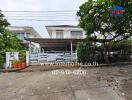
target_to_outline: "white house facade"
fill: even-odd
[[[46,28],[49,34],[50,38],[46,39],[43,39],[43,42],[40,43],[41,45],[42,50],[45,51],[68,51],[75,52],[76,48],[77,42],[82,41],[85,37],[85,33],[82,28],[77,27],[79,26],[65,25],[55,25],[53,26],[46,26]]]
[[[37,60],[37,62],[42,62],[46,61],[50,62],[61,61],[63,62],[68,61],[72,61],[76,62],[77,60],[77,55],[76,51],[77,43],[80,42],[84,42],[85,40],[84,41],[85,35],[85,31],[84,33],[83,29],[79,28],[78,26],[66,25],[58,25],[53,26],[46,26],[46,28],[49,34],[50,38],[34,38],[30,39],[32,38],[27,39],[27,40],[32,42],[39,43],[41,48],[41,49],[40,53],[35,53],[35,52],[31,54],[30,59],[34,61],[35,60]]]
[[[77,27],[79,26],[65,25],[59,25],[57,26],[46,26],[46,28],[49,34],[50,38],[61,39],[81,39],[85,38],[85,33],[82,28]]]
[[[46,26],[46,28],[49,34],[50,38],[32,38],[26,39],[32,42],[39,43],[41,47],[41,51],[43,52],[56,51],[66,51],[75,52],[76,48],[78,42],[84,41],[85,35],[85,33],[83,29],[77,26],[67,25],[57,25],[53,26]]]

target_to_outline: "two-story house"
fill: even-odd
[[[73,51],[73,52],[75,51],[77,42],[81,40],[85,37],[85,31],[84,33],[83,29],[79,28],[78,26],[66,25],[59,25],[57,26],[46,26],[46,28],[49,34],[51,41],[53,41],[53,43],[51,43],[52,45],[51,44],[49,48],[49,46],[47,47],[43,45],[42,48],[43,46],[44,50],[50,50],[54,51],[52,50],[61,51]]]
[[[85,33],[83,29],[78,27],[79,26],[65,25],[56,25],[54,26],[46,26],[46,28],[49,34],[50,38],[43,38],[27,39],[29,40],[40,44],[41,48],[41,51],[44,52],[63,51],[68,51],[72,52],[70,53],[75,52],[76,48],[78,42],[84,41]]]
[[[36,61],[37,63],[40,62],[53,62],[60,61],[64,62],[66,61],[70,62],[68,61],[76,62],[77,60],[77,55],[76,51],[77,43],[79,42],[83,42],[85,41],[84,36],[85,38],[85,33],[82,29],[77,26],[67,25],[57,25],[53,26],[46,26],[46,28],[49,34],[50,38],[31,38],[26,40],[33,42],[38,43],[40,44],[41,52],[37,53],[38,52],[29,52],[31,53],[30,56],[30,62],[32,65],[32,62]]]

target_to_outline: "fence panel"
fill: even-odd
[[[65,52],[67,53],[63,52],[57,52],[59,53],[55,52],[56,53],[52,52],[51,53],[49,52],[47,53],[40,53],[30,54],[30,63],[34,62],[39,63],[54,62],[77,62],[77,53],[72,53],[72,54],[69,52]]]

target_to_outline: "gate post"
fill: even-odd
[[[28,67],[30,63],[29,59],[30,60],[29,58],[30,54],[29,56],[29,51],[26,51],[26,64]]]
[[[6,52],[6,64],[5,68],[8,69],[8,68],[12,68],[12,61],[14,60],[18,60],[19,59],[18,54],[19,56],[19,52]]]

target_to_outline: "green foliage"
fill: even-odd
[[[125,12],[123,16],[124,17],[111,17],[110,14],[110,9],[112,6],[113,5],[118,5],[122,6],[123,1],[120,3],[116,3],[120,1],[118,0],[99,0],[95,1],[91,0],[88,0],[88,1],[81,6],[80,5],[80,9],[77,13],[78,18],[79,16],[79,25],[88,33],[86,34],[89,40],[90,37],[91,39],[92,37],[95,42],[101,42],[101,43],[118,40],[118,37],[126,37],[126,33],[128,33],[127,38],[132,34],[130,34],[132,31],[132,25],[131,27],[132,21],[132,3],[126,5],[128,6],[125,8]],[[98,41],[99,37],[98,39],[98,35],[99,34],[103,37],[103,39],[102,41]],[[109,36],[113,35],[112,36],[114,37],[110,40],[109,41],[107,40]],[[96,34],[94,33],[99,32]]]
[[[20,43],[15,34],[6,29],[4,29],[1,36],[0,37],[0,54],[3,58],[2,62],[4,60],[5,62],[5,56],[6,52],[15,52],[20,50],[23,49],[20,44]]]
[[[20,50],[19,52],[19,56],[20,60],[25,61],[26,59],[26,50]]]
[[[95,46],[82,43],[78,43],[77,48],[78,61],[84,64],[86,63],[90,63],[88,62],[93,63],[91,62],[95,61],[99,63],[106,63],[105,58],[104,60],[104,56],[103,49],[104,49],[103,45],[99,46]],[[121,42],[120,42],[113,46],[113,43],[109,43],[107,44],[107,48],[112,48],[107,51],[109,52],[107,56],[108,56],[109,62],[120,62],[131,61],[130,55],[132,54],[132,41],[130,40],[125,40]]]
[[[6,27],[9,25],[10,25],[7,20],[6,20],[4,16],[1,12],[1,9],[0,12],[0,33],[3,32],[3,31],[5,28]]]
[[[6,49],[17,49],[15,50],[19,49],[18,50],[22,47],[21,46],[18,39],[17,38],[15,34],[6,29],[4,29],[4,31],[2,33],[1,37],[1,41],[2,41],[0,45],[1,45]]]
[[[109,51],[111,51],[114,50],[112,51],[119,50],[124,50],[128,51],[132,50],[132,41],[130,40],[124,40],[118,43],[112,47],[112,43],[109,43],[108,46],[111,47],[113,48]]]
[[[92,0],[88,0],[88,1],[84,3],[84,4],[80,6],[80,10],[77,13],[78,18],[79,16],[79,26],[85,30],[87,38],[86,39],[90,41],[97,42],[101,43],[103,46],[103,50],[105,53],[105,55],[109,48],[107,48],[107,44],[112,42],[113,44],[114,45],[115,45],[123,40],[124,40],[130,37],[132,32],[132,3],[128,0],[128,2],[126,2],[123,0],[96,0],[98,1]],[[110,16],[111,8],[114,5],[122,6],[125,8],[125,12],[123,15],[123,17],[114,17]],[[105,58],[103,59],[106,59],[106,57],[104,56]]]
[[[116,44],[113,48],[114,49],[109,50],[111,51],[115,51],[118,52],[118,57],[117,55],[116,60],[121,61],[131,61],[130,56],[132,53],[132,41],[130,40],[125,40],[121,41],[121,42]]]
[[[18,51],[22,49],[23,49],[20,44],[20,43],[15,34],[6,29],[6,28],[9,24],[6,19],[5,19],[3,14],[2,14],[0,10],[0,66],[2,67],[3,64],[5,60],[5,56],[6,52],[11,52]]]
[[[109,54],[108,56],[109,56],[109,61],[112,62],[128,61],[131,61],[130,56],[132,53],[132,41],[130,40],[124,40],[120,42],[115,44],[114,46],[113,43],[114,42],[107,43],[106,46],[108,48],[108,52],[110,53],[111,52],[115,53],[112,55]],[[98,51],[103,51],[104,46],[102,45],[98,47]]]
[[[4,59],[2,55],[0,55],[0,69],[2,69],[4,61]]]
[[[78,61],[84,64],[85,63],[92,62],[96,60],[95,57],[95,51],[97,47],[92,45],[88,45],[83,43],[78,43],[77,48]]]

